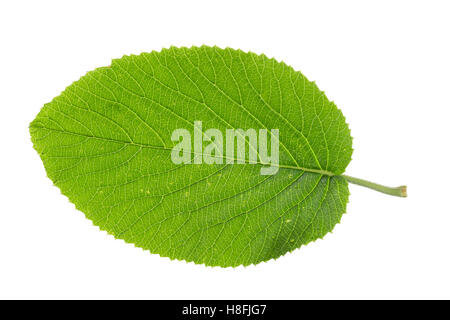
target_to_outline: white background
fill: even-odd
[[[210,299],[391,298],[450,298],[450,241],[449,176],[450,6],[448,1],[192,1],[79,1],[3,1],[0,5],[0,154],[0,298],[95,298]],[[354,157],[347,170],[348,174],[391,185],[408,184],[409,197],[405,199],[392,197],[353,185],[347,212],[331,234],[275,261],[244,268],[214,268],[161,258],[127,244],[99,230],[65,198],[46,176],[43,166],[30,141],[28,126],[43,105],[88,71],[109,64],[111,59],[170,46],[189,46],[203,44],[225,46],[262,53],[286,62],[316,82],[344,113],[354,136]]]

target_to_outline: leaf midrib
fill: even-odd
[[[60,130],[39,125],[34,124],[29,127],[32,128],[38,128],[55,132],[93,139],[117,143],[121,143],[138,147],[168,151],[172,151],[172,148],[168,148],[163,146],[158,146],[147,144],[128,141],[117,139],[101,137],[74,132],[65,130]],[[225,160],[243,161],[247,164],[261,165],[266,166],[272,166],[280,168],[298,170],[329,176],[337,176],[333,172],[312,168],[279,164],[264,163],[260,161],[252,162],[245,159],[238,159],[229,157],[221,156],[215,156],[215,158],[221,158]],[[191,151],[190,154],[197,155],[201,155],[201,153],[197,153]]]

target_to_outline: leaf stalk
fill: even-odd
[[[407,197],[407,187],[403,185],[398,187],[390,187],[382,185],[376,183],[361,179],[345,175],[341,175],[350,183],[351,183],[365,187],[376,191],[390,195],[400,197]]]

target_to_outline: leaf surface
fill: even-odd
[[[352,150],[350,132],[342,114],[313,83],[287,65],[265,56],[236,50],[202,46],[189,48],[174,48],[113,60],[111,66],[99,68],[88,73],[43,107],[30,126],[32,141],[42,160],[50,179],[93,223],[114,236],[165,257],[222,267],[254,264],[274,258],[324,236],[338,223],[346,209],[349,194],[346,180],[341,175],[350,161]],[[194,130],[194,121],[203,121],[202,136],[209,129],[279,129],[279,171],[274,175],[261,175],[260,170],[264,164],[174,164],[171,160],[171,150],[177,144],[171,140],[172,131],[181,128]]]

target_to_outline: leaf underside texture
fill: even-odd
[[[111,66],[99,68],[88,73],[43,107],[30,126],[32,141],[44,164],[48,176],[75,205],[97,226],[118,238],[165,257],[221,267],[255,264],[275,258],[324,236],[338,223],[346,209],[349,194],[347,181],[341,176],[350,160],[352,152],[350,131],[340,110],[310,81],[286,64],[264,56],[233,49],[204,46],[200,47],[164,49],[160,52],[143,53],[113,60]],[[180,127],[193,131],[193,123],[198,120],[203,121],[203,133],[208,129],[279,129],[279,171],[274,175],[260,175],[261,164],[174,164],[171,160],[172,132]]]

